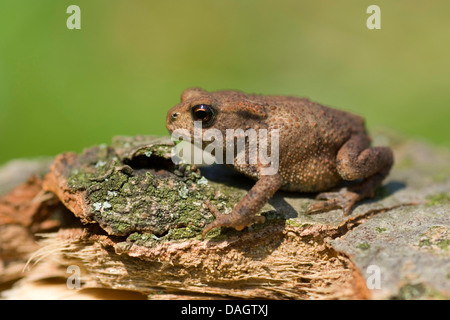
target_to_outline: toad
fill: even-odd
[[[225,137],[227,130],[265,129],[269,132],[277,131],[279,137],[276,146],[279,154],[277,171],[265,175],[262,170],[267,167],[267,163],[258,158],[253,164],[249,160],[237,162],[237,152],[233,151],[234,161],[231,165],[238,171],[256,181],[255,185],[235,206],[230,214],[221,214],[218,209],[209,202],[205,204],[216,218],[203,229],[203,236],[212,229],[218,227],[231,227],[240,230],[255,223],[263,223],[265,218],[257,214],[277,190],[318,193],[316,199],[323,200],[312,203],[307,209],[306,213],[321,212],[341,208],[345,216],[349,214],[357,201],[374,196],[374,191],[388,174],[393,164],[393,154],[390,148],[381,146],[371,147],[371,140],[365,128],[364,119],[358,115],[324,106],[305,98],[248,94],[238,91],[226,90],[214,92],[208,92],[199,88],[192,88],[184,91],[181,96],[181,102],[168,111],[166,121],[167,129],[171,133],[178,129],[194,134],[194,123],[202,123],[201,132],[212,128],[221,131]],[[346,187],[342,187],[343,181],[350,181]],[[223,143],[226,151],[226,138]],[[252,152],[249,147],[246,152]]]

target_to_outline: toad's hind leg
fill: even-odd
[[[358,134],[351,137],[339,150],[336,158],[337,170],[343,180],[351,181],[361,179],[363,179],[361,183],[347,188],[344,188],[337,192],[327,192],[321,193],[316,197],[325,201],[312,204],[307,209],[307,213],[327,211],[341,207],[347,216],[356,202],[366,198],[374,197],[374,191],[388,174],[393,164],[393,155],[391,149],[384,147],[374,147],[370,148],[370,142],[368,138],[365,134]]]

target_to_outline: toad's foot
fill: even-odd
[[[360,184],[344,188],[337,192],[325,192],[318,194],[317,199],[325,200],[325,201],[312,204],[307,208],[306,213],[308,214],[314,212],[323,212],[332,210],[338,208],[342,208],[344,212],[344,215],[349,215],[355,203],[363,199],[369,198],[373,198],[375,194],[375,190],[380,184],[389,171],[390,165],[383,170],[364,180]]]
[[[240,231],[246,227],[253,225],[255,223],[265,223],[265,216],[250,216],[237,214],[235,210],[230,214],[222,214],[210,201],[206,200],[205,203],[210,212],[214,215],[216,219],[212,222],[206,226],[202,232],[203,239],[209,231],[217,227],[230,227],[234,228],[239,231]]]
[[[305,214],[324,212],[333,210],[339,208],[343,209],[345,215],[349,215],[354,205],[357,201],[361,199],[361,195],[355,192],[349,191],[345,188],[337,192],[326,192],[318,194],[316,198],[320,200],[325,200],[325,201],[314,203],[308,206]]]
[[[271,175],[262,175],[261,177],[246,195],[242,198],[240,202],[235,205],[231,214],[227,215],[219,212],[216,207],[212,205],[209,201],[206,201],[206,205],[216,218],[216,220],[206,226],[202,233],[203,237],[205,236],[207,232],[216,227],[232,227],[239,231],[255,223],[262,223],[265,221],[265,217],[261,216],[257,216],[257,214],[272,196],[280,187],[282,183],[281,177],[277,174]]]

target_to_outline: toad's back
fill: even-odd
[[[283,183],[281,189],[290,191],[313,192],[326,190],[340,183],[341,179],[336,167],[336,155],[341,146],[354,134],[366,136],[363,118],[347,112],[326,107],[304,98],[277,96],[267,96],[249,95],[249,99],[256,102],[265,104],[268,115],[265,121],[268,129],[279,129],[279,153],[280,157],[279,172]],[[254,174],[245,172],[245,168],[235,168],[245,174],[257,178]]]

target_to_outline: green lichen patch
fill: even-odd
[[[370,244],[367,242],[363,242],[361,243],[360,243],[356,246],[357,248],[362,250],[365,251],[370,249]]]
[[[416,300],[421,299],[423,300],[436,299],[440,300],[445,299],[449,299],[437,291],[433,288],[426,284],[422,283],[408,283],[400,287],[397,295],[393,299],[400,300]]]
[[[377,227],[376,226],[375,231],[379,233],[383,233],[383,232],[387,231],[387,229],[383,227]]]
[[[442,254],[447,255],[449,250],[450,242],[450,230],[448,226],[433,226],[423,233],[420,236],[417,246],[420,250],[424,250],[437,255]]]
[[[192,238],[199,236],[205,225],[213,220],[213,215],[204,207],[204,202],[208,199],[222,211],[230,211],[233,205],[238,199],[235,193],[225,188],[218,188],[202,176],[196,167],[184,163],[176,164],[170,158],[172,145],[169,141],[140,136],[135,138],[131,137],[116,137],[111,146],[97,146],[88,149],[78,156],[75,162],[67,171],[67,183],[72,192],[84,192],[88,206],[86,209],[89,222],[98,223],[109,235],[126,236],[128,241],[146,245],[150,245],[156,241]]]
[[[417,283],[419,284],[407,284],[401,287],[397,296],[396,299],[405,300],[418,299],[424,296],[427,290],[426,289],[425,285],[421,283]]]
[[[439,194],[428,197],[428,201],[427,204],[428,206],[432,206],[440,204],[450,204],[450,194],[446,193],[439,193]]]

